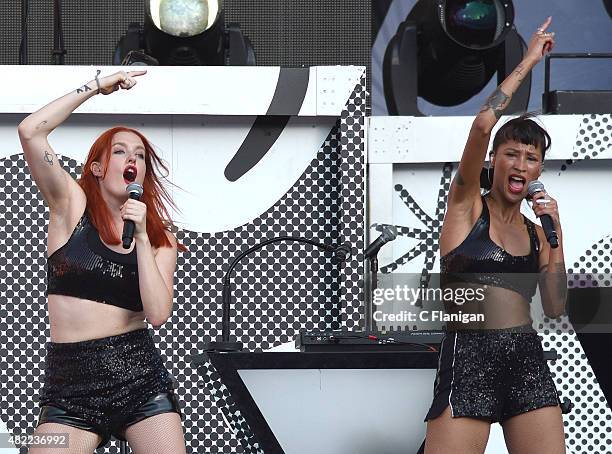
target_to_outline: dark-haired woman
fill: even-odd
[[[530,303],[539,282],[544,312],[548,317],[556,318],[563,314],[567,290],[563,252],[563,239],[556,201],[549,194],[540,193],[533,197],[533,208],[536,215],[550,214],[559,238],[559,247],[554,249],[549,246],[541,228],[520,213],[521,202],[527,197],[527,185],[541,176],[545,151],[550,147],[550,137],[536,122],[526,116],[509,121],[500,128],[494,139],[489,174],[490,191],[483,196],[480,191],[481,172],[492,130],[525,76],[554,45],[553,34],[546,31],[551,21],[549,17],[531,38],[525,58],[492,94],[474,121],[455,177],[451,185],[447,210],[440,238],[441,282],[446,288],[473,288],[474,299],[461,305],[449,302],[447,311],[481,314],[481,319],[467,323],[449,322],[441,348],[432,404],[427,416],[426,454],[453,454],[484,453],[487,444],[491,423],[500,421],[510,454],[565,453],[563,425],[557,392],[545,359],[538,334],[531,326]]]
[[[159,168],[167,170],[145,137],[133,128],[117,127],[103,133],[92,146],[78,183],[63,169],[46,137],[80,105],[98,93],[108,95],[120,89],[131,89],[146,71],[122,72],[92,81],[45,106],[22,121],[18,131],[30,172],[50,209],[48,232],[48,304],[51,341],[47,343],[44,386],[39,399],[41,409],[34,439],[49,434],[67,434],[67,447],[33,446],[29,453],[90,453],[107,443],[111,435],[127,440],[135,453],[177,454],[186,452],[178,401],[173,392],[173,382],[145,324],[145,319],[156,328],[166,322],[172,312],[173,280],[177,256],[177,240],[168,229],[171,221],[163,202],[173,203],[160,181]],[[128,250],[122,249],[120,236],[126,220],[134,221],[134,240]],[[142,184],[143,192],[140,200],[127,199],[126,185],[131,182]]]

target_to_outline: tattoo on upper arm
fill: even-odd
[[[85,85],[81,87],[76,90],[76,93],[82,93],[88,91],[92,91],[92,87],[91,89],[86,83]]]
[[[502,115],[509,102],[510,97],[503,92],[500,87],[497,87],[495,91],[490,95],[486,102],[482,107],[481,112],[491,109],[498,120]]]
[[[53,156],[49,151],[45,150],[44,161],[50,165],[52,166],[53,164]]]
[[[48,121],[44,120],[38,124],[35,129],[37,130],[41,127],[47,124],[47,122]]]

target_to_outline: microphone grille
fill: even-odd
[[[538,180],[533,180],[535,181],[531,181],[528,185],[528,193],[531,197],[532,196],[538,192],[544,191],[544,185]]]
[[[143,191],[143,186],[138,183],[134,182],[132,182],[127,186],[126,191],[130,194],[136,193],[139,197],[142,195]]]
[[[386,225],[382,230],[382,235],[384,239],[386,242],[391,241],[395,239],[397,235],[397,231],[395,227],[395,226]]]

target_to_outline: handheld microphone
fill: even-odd
[[[371,258],[376,256],[381,247],[388,242],[394,240],[397,235],[395,227],[391,226],[385,226],[382,230],[382,234],[372,243],[368,246],[364,252],[365,258]]]
[[[135,227],[135,223],[130,220],[125,220],[123,229],[122,238],[123,249],[129,249],[133,240],[134,233]],[[143,191],[143,187],[138,183],[133,182],[127,186],[126,190],[129,194],[129,199],[139,200],[142,195]]]
[[[557,248],[559,244],[558,243],[558,237],[556,232],[554,229],[552,218],[547,214],[543,214],[545,215],[540,216],[542,227],[546,236],[547,240],[552,248]],[[528,188],[528,193],[531,198],[536,194],[540,192],[544,192],[544,186],[539,180],[534,180],[529,183]]]

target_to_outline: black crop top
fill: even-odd
[[[143,311],[139,287],[136,248],[127,254],[121,254],[113,251],[103,244],[98,232],[90,222],[86,210],[75,228],[68,241],[48,258],[48,267],[47,276],[48,280],[47,293],[72,296],[115,306],[134,311]]]
[[[538,280],[539,241],[534,223],[523,215],[530,239],[531,250],[527,256],[513,256],[491,240],[489,234],[490,220],[488,208],[484,196],[481,196],[483,209],[474,226],[464,241],[457,247],[445,255],[441,257],[441,286],[453,282],[467,282],[501,287],[516,291],[528,301],[530,302],[536,291]]]

